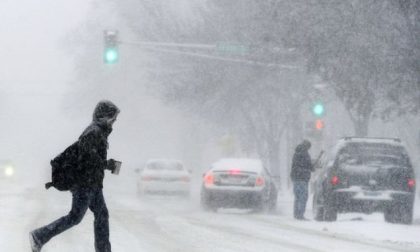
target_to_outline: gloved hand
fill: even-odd
[[[114,159],[111,159],[107,160],[107,165],[106,169],[107,169],[113,172],[114,171],[116,167],[115,161]]]

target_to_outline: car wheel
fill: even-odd
[[[277,208],[277,198],[272,198],[274,199],[270,199],[268,207],[268,211],[271,213],[272,213],[276,212]]]
[[[391,223],[411,224],[413,220],[413,207],[408,205],[401,205],[393,204],[385,210],[384,215],[385,221]]]
[[[395,223],[396,221],[396,210],[395,212],[396,206],[392,205],[390,206],[389,207],[385,209],[384,213],[384,217],[385,221],[391,223]]]
[[[400,213],[401,218],[400,219],[400,223],[410,225],[408,224],[412,224],[413,220],[413,208],[410,208],[402,207]]]
[[[328,202],[328,200],[324,206],[323,213],[323,219],[326,221],[336,221],[337,219],[337,210],[335,206],[332,202]]]
[[[203,190],[201,193],[200,199],[200,203],[201,207],[204,211],[208,211],[215,212],[217,209],[218,208],[211,204],[209,195]]]
[[[269,201],[268,204],[268,211],[272,213],[276,211],[277,207],[277,199],[278,195],[276,190],[275,187],[272,187],[272,188]]]
[[[258,197],[254,198],[254,200],[252,203],[252,208],[253,212],[257,213],[266,212],[268,211],[270,203],[270,199],[269,198],[265,200],[264,201],[263,195],[259,195]]]
[[[324,221],[324,208],[317,203],[318,201],[317,197],[315,194],[313,197],[313,211],[314,217],[316,221]]]
[[[261,200],[261,201],[256,202],[253,208],[252,209],[255,213],[259,213],[263,212],[268,208],[267,203],[265,203],[265,202]]]

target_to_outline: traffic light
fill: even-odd
[[[118,31],[114,30],[105,30],[104,33],[104,50],[103,55],[104,63],[107,64],[114,64],[118,61],[119,57],[118,44]]]
[[[319,102],[315,104],[314,105],[312,109],[313,114],[319,117],[323,115],[324,113],[324,105],[321,103]]]
[[[314,125],[316,130],[320,131],[320,130],[324,129],[324,125],[325,126],[323,121],[322,119],[318,119],[315,121],[315,125]]]
[[[324,104],[322,102],[318,102],[312,105],[312,114],[315,116],[312,116],[313,119],[306,122],[305,129],[305,135],[313,139],[320,140],[322,139],[324,133],[325,125],[324,121],[323,116],[325,112]]]

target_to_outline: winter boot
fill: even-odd
[[[29,233],[29,238],[31,246],[32,252],[40,252],[42,247],[42,245],[41,243],[36,236],[34,231],[33,231]]]

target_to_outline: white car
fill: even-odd
[[[203,179],[201,193],[201,204],[204,210],[209,210],[214,211],[221,207],[250,208],[258,211],[265,210],[275,211],[277,200],[277,191],[275,183],[269,171],[265,168],[260,160],[256,159],[222,159],[212,165],[210,169],[204,174]]]
[[[137,186],[138,194],[142,195],[146,193],[177,193],[185,195],[190,195],[191,176],[190,172],[185,168],[182,162],[178,160],[166,159],[153,159],[155,160],[150,160],[146,163],[145,167],[141,170],[137,180]]]

